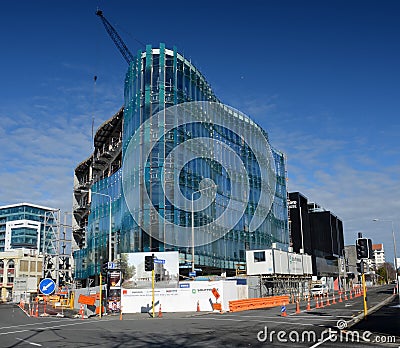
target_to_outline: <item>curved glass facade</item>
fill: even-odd
[[[173,243],[174,229],[183,228],[201,228],[222,215],[232,197],[241,176],[234,163],[227,159],[227,166],[222,165],[205,153],[197,158],[187,162],[177,171],[176,165],[168,160],[176,148],[183,143],[203,138],[211,139],[224,147],[230,148],[240,160],[247,174],[248,190],[243,198],[245,202],[244,211],[230,230],[215,238],[216,230],[209,231],[215,237],[208,242],[196,243],[195,254],[195,265],[206,269],[233,270],[236,264],[245,262],[245,249],[270,249],[272,242],[283,248],[287,247],[289,242],[287,217],[285,161],[282,153],[259,144],[253,147],[249,141],[257,131],[262,133],[268,143],[267,133],[247,116],[238,111],[226,107],[221,104],[200,72],[175,49],[170,50],[161,43],[159,48],[146,47],[146,51],[140,52],[131,63],[125,79],[125,100],[123,124],[122,155],[123,161],[122,168],[109,177],[93,184],[91,206],[86,235],[86,248],[75,252],[76,266],[75,276],[82,279],[99,273],[101,263],[108,260],[109,210],[112,204],[112,233],[115,244],[115,254],[127,252],[179,250],[181,263],[191,262],[190,240]],[[155,115],[164,115],[166,109],[192,102],[212,102],[217,108],[219,123],[215,122],[206,115],[186,124],[168,124],[172,118],[158,117],[155,124],[151,118]],[[209,206],[194,213],[194,222],[193,226],[191,205],[184,207],[174,204],[171,197],[180,193],[186,200],[199,199],[199,189],[203,189],[200,183],[206,178],[211,179],[216,186],[215,199]],[[260,202],[264,185],[262,174],[265,170],[262,158],[267,159],[266,152],[270,150],[273,176],[272,202],[265,210]],[[143,147],[150,142],[152,147],[142,166],[134,164],[126,168],[124,162],[130,151],[137,151],[139,159]],[[126,196],[139,191],[133,208]],[[137,148],[129,147],[140,129]],[[167,195],[168,182],[174,179],[176,184]],[[252,228],[251,221],[256,217],[260,218],[256,228]],[[149,197],[150,203],[144,199],[144,192]],[[171,237],[163,239],[167,233]]]

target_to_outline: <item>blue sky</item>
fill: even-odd
[[[198,3],[177,0],[173,2],[160,1],[144,2],[115,0],[111,1],[9,1],[3,1],[0,16],[1,45],[0,83],[0,206],[25,201],[70,211],[72,204],[73,170],[91,152],[91,121],[94,114],[96,127],[115,113],[123,103],[123,83],[127,65],[94,12],[99,6],[133,53],[143,47],[141,43],[174,45],[201,70],[221,101],[246,113],[267,130],[272,145],[286,154],[290,191],[300,191],[309,199],[330,210],[344,221],[345,244],[353,244],[359,231],[376,243],[383,242],[388,260],[393,261],[393,246],[390,222],[371,222],[375,218],[393,221],[400,255],[400,179],[400,120],[400,68],[400,3],[396,1],[301,1],[275,0],[238,2],[205,0]],[[95,74],[98,78],[95,86],[93,80]]]

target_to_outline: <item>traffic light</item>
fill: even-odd
[[[374,256],[372,248],[372,240],[370,239],[366,240],[368,241],[368,247],[369,257],[370,259],[374,259]]]
[[[108,262],[104,262],[101,266],[101,272],[103,276],[107,276],[108,268]]]
[[[361,274],[363,270],[362,267],[362,261],[360,261],[356,263],[357,268],[357,272]]]
[[[357,257],[358,260],[369,258],[369,242],[367,238],[358,238],[357,241],[356,245]]]
[[[152,271],[154,268],[154,255],[150,256],[145,256],[145,271]]]
[[[158,282],[161,280],[161,275],[159,274],[155,274],[155,281]]]

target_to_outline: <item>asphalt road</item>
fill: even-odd
[[[54,317],[29,317],[17,307],[10,305],[0,305],[0,347],[152,347],[266,347],[354,347],[399,347],[400,337],[395,337],[395,342],[381,344],[375,341],[380,332],[371,333],[367,338],[370,342],[359,338],[360,343],[354,342],[354,328],[349,326],[363,311],[362,297],[358,297],[344,302],[318,309],[312,307],[312,311],[305,311],[305,302],[301,306],[301,313],[295,313],[295,305],[287,305],[287,317],[282,317],[280,308],[274,308],[233,313],[164,313],[162,318],[151,318],[144,314],[125,314],[121,321],[119,316],[94,317],[87,319],[60,318]],[[373,288],[368,291],[369,308],[390,297],[394,286]],[[349,327],[339,331],[336,326],[340,319],[342,325]],[[372,321],[375,314],[371,314],[367,320]],[[386,333],[382,333],[381,337],[391,337]],[[360,333],[370,332],[365,327]],[[396,311],[388,315],[396,315]]]

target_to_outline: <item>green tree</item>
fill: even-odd
[[[381,277],[380,280],[385,282],[387,283],[391,280],[395,279],[395,272],[394,268],[391,263],[386,262],[381,266],[380,266],[376,272]]]
[[[122,254],[121,256],[120,263],[120,267],[122,274],[124,280],[127,280],[133,277],[136,273],[136,267],[133,265],[129,266],[128,259],[128,255],[126,254]]]

